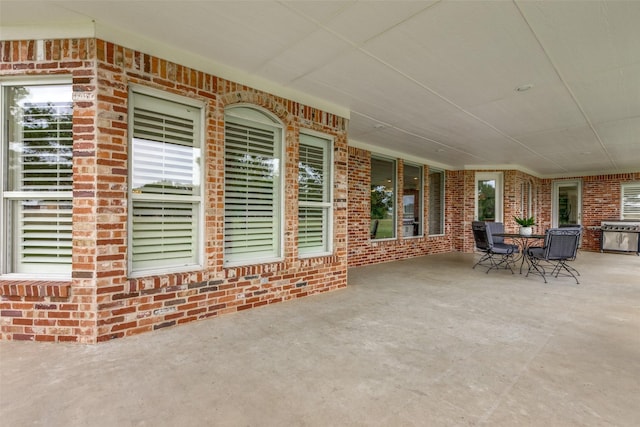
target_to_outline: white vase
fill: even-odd
[[[532,227],[530,226],[521,226],[520,229],[520,235],[524,236],[528,236],[532,235]]]

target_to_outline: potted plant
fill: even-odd
[[[516,223],[520,225],[520,235],[524,235],[527,236],[532,234],[532,228],[535,224],[535,219],[532,215],[532,217],[518,217],[514,216],[514,221],[515,219]]]

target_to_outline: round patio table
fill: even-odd
[[[520,249],[519,259],[517,256],[514,260],[515,264],[520,260],[520,274],[522,274],[523,265],[526,262],[529,268],[529,260],[526,254],[529,248],[537,245],[532,245],[533,241],[542,240],[546,237],[540,234],[522,235],[518,233],[496,233],[492,236],[507,238],[511,239]]]

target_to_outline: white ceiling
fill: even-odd
[[[76,35],[89,27],[95,36],[183,63],[192,62],[204,68],[217,66],[217,75],[261,87],[296,100],[316,100],[318,106],[350,113],[349,144],[453,169],[505,167],[519,169],[544,177],[640,171],[640,1],[220,1],[59,1],[1,0],[0,7],[1,38],[8,38]],[[533,85],[529,91],[515,91],[521,85]]]

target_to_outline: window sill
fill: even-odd
[[[316,253],[299,254],[299,259],[304,259],[319,258],[331,256],[333,255],[333,252],[320,252]]]
[[[71,283],[68,281],[54,281],[32,280],[22,280],[16,279],[10,280],[4,279],[0,279],[0,295],[4,296],[23,297],[57,297],[66,298],[70,296]]]
[[[404,240],[419,239],[424,238],[424,235],[416,235],[414,236],[403,236],[402,239]]]
[[[203,270],[203,266],[200,264],[188,264],[188,265],[158,268],[141,269],[129,272],[128,278],[133,280],[144,279],[155,276],[162,276],[197,272]]]

